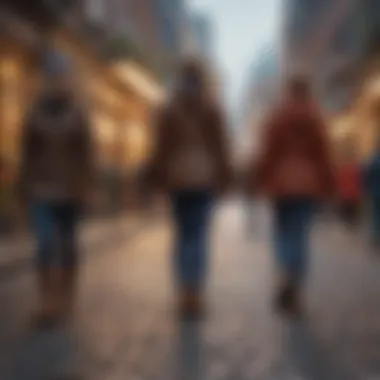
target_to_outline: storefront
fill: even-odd
[[[0,151],[0,233],[10,229],[13,224],[18,222],[15,220],[11,220],[10,215],[17,215],[15,185],[17,178],[18,168],[20,156],[20,143],[22,123],[22,119],[27,108],[29,99],[31,82],[30,78],[34,78],[30,74],[31,66],[30,53],[26,48],[15,41],[8,39],[0,39]]]
[[[0,153],[2,158],[7,164],[12,173],[16,170],[19,159],[19,143],[22,117],[27,107],[27,69],[25,66],[24,55],[12,53],[11,49],[8,54],[1,55],[0,64],[0,87],[1,91],[0,104],[0,132],[1,136],[0,143]]]
[[[151,107],[155,104],[147,92],[149,80],[144,81],[145,73],[134,70],[122,76],[112,68],[99,61],[92,52],[70,35],[58,35],[56,43],[60,50],[69,56],[73,63],[78,90],[82,92],[88,104],[93,129],[100,174],[109,173],[101,178],[105,178],[110,173],[117,173],[119,185],[130,184],[136,173],[148,156],[151,136],[150,127],[147,122]],[[16,201],[13,197],[20,157],[20,140],[23,117],[31,100],[36,75],[33,71],[33,52],[21,43],[7,40],[1,44],[0,65],[0,170],[1,177],[0,198],[0,214],[8,219],[10,214],[14,218]],[[114,193],[107,193],[102,198],[114,199]],[[128,191],[120,190],[121,197]]]
[[[338,155],[349,146],[349,148],[354,150],[359,160],[365,160],[372,153],[374,148],[380,137],[379,123],[380,103],[380,74],[374,72],[369,76],[367,80],[363,85],[361,90],[351,108],[342,115],[340,115],[331,121],[332,129],[332,136]]]
[[[143,68],[131,63],[108,66],[100,63],[92,53],[65,36],[60,36],[57,40],[62,50],[72,57],[76,65],[81,83],[85,88],[85,92],[88,96],[101,164],[115,166],[127,172],[133,171],[145,161],[148,155],[152,136],[149,123],[150,110],[158,103],[161,89]]]

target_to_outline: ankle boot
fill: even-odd
[[[196,289],[185,289],[180,293],[179,310],[180,314],[182,318],[195,318],[195,319],[199,318],[203,315],[204,311],[204,306],[201,292]]]
[[[301,317],[302,313],[302,308],[300,298],[299,286],[294,282],[289,280],[281,286],[277,295],[276,302],[276,306],[277,310],[281,313],[285,313],[291,316],[296,317]]]
[[[40,268],[37,273],[37,283],[38,303],[37,310],[35,316],[35,321],[38,326],[43,327],[47,327],[54,324],[57,318],[57,312],[56,285],[55,278],[54,274],[50,268]]]
[[[77,280],[77,269],[72,267],[68,268],[63,268],[61,272],[59,287],[59,295],[60,311],[62,316],[66,317],[70,315],[73,309],[75,301],[76,290]]]

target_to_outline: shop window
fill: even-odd
[[[137,122],[132,122],[134,123],[129,124],[127,128],[126,148],[127,162],[128,166],[133,167],[138,167],[145,159],[147,155],[148,151],[148,141],[147,137],[146,130],[142,124]]]
[[[116,135],[116,126],[115,122],[111,117],[104,113],[97,113],[94,118],[95,133],[95,137],[97,145],[97,153],[99,157],[99,161],[103,163],[108,163],[112,162],[113,158],[113,148],[115,143]]]
[[[1,103],[2,101],[2,118],[1,122],[3,135],[2,138],[3,144],[1,148],[2,154],[11,162],[18,162],[18,139],[20,118],[22,110],[21,106],[22,102],[22,93],[23,93],[21,85],[21,71],[17,61],[12,59],[7,60],[2,60],[0,67],[0,86],[2,90]]]

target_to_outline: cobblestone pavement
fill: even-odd
[[[380,261],[366,249],[364,236],[359,233],[351,235],[333,221],[317,222],[313,235],[313,249],[310,278],[306,292],[307,296],[308,316],[306,320],[298,323],[282,319],[272,313],[271,296],[275,281],[270,244],[269,214],[265,206],[256,206],[250,235],[244,225],[244,216],[239,205],[233,202],[224,206],[217,216],[213,236],[213,255],[210,263],[211,273],[207,294],[209,313],[201,324],[181,323],[175,319],[173,290],[170,277],[171,259],[169,252],[170,232],[167,222],[148,226],[130,241],[101,255],[87,258],[84,264],[77,311],[72,322],[66,327],[48,333],[34,332],[29,326],[29,313],[34,301],[31,272],[0,283],[0,378],[6,380],[84,379],[89,380],[241,380],[371,380],[380,379],[380,307],[379,303],[380,281]]]
[[[81,243],[83,246],[98,245],[104,241],[112,240],[128,233],[133,233],[144,221],[145,215],[136,213],[131,215],[122,215],[112,219],[90,220],[84,222],[82,226]],[[9,267],[18,266],[23,263],[29,263],[33,257],[34,247],[35,243],[33,237],[29,234],[18,235],[10,238],[4,238],[0,239],[0,273],[2,269],[7,270]]]

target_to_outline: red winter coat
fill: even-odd
[[[263,151],[257,165],[257,185],[260,192],[269,197],[302,197],[323,198],[332,195],[335,190],[335,184],[334,171],[329,151],[329,144],[325,126],[316,106],[308,100],[289,100],[273,113],[271,118],[265,127],[265,133],[262,147]]]

